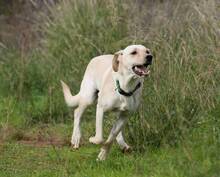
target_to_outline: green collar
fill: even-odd
[[[141,82],[138,83],[134,89],[135,90],[133,90],[129,92],[127,92],[122,89],[121,89],[120,85],[119,80],[116,80],[116,90],[118,90],[118,91],[121,95],[125,95],[123,96],[129,97],[133,95],[135,91],[141,87]]]

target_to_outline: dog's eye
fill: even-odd
[[[149,54],[150,54],[149,50],[147,50],[146,53]]]
[[[137,51],[134,51],[130,54],[134,55],[137,54]]]

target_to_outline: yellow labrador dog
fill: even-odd
[[[124,140],[122,132],[122,128],[127,119],[126,117],[128,112],[134,111],[138,108],[140,101],[144,79],[150,73],[149,66],[152,62],[153,57],[149,49],[142,45],[131,45],[122,50],[117,52],[113,55],[104,55],[93,58],[88,65],[82,81],[79,93],[74,96],[72,95],[68,86],[61,80],[65,101],[69,107],[76,107],[74,114],[74,125],[71,143],[74,148],[79,148],[80,140],[81,137],[80,124],[81,117],[86,108],[97,99],[96,118],[96,132],[95,136],[89,138],[89,142],[96,144],[103,144],[97,160],[105,160],[115,138],[124,152],[130,149],[129,145]],[[106,111],[117,111],[118,118],[114,124],[107,140],[103,143],[103,116]]]

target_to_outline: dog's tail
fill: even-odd
[[[70,89],[67,84],[65,84],[62,80],[60,81],[62,86],[63,91],[66,104],[70,107],[76,107],[79,103],[79,94],[78,94],[74,96],[71,94]]]

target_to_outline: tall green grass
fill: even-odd
[[[166,6],[158,8],[160,13],[155,15],[152,20],[154,23],[157,19],[159,24],[153,23],[146,28],[141,28],[140,20],[136,22],[136,31],[140,30],[140,39],[145,37],[146,43],[154,52],[156,56],[150,78],[146,81],[144,95],[143,104],[139,114],[135,116],[130,123],[129,136],[136,145],[137,149],[145,149],[146,144],[160,145],[163,144],[175,144],[194,128],[207,121],[213,119],[217,122],[219,122],[217,114],[213,117],[208,116],[208,112],[213,109],[218,109],[216,103],[219,96],[220,63],[220,59],[218,51],[219,44],[219,27],[215,18],[219,18],[214,0],[208,3],[201,0],[199,5],[194,2],[186,1],[186,3],[181,2],[174,5],[167,4],[171,11],[170,13]],[[141,13],[137,19],[142,19],[146,14]],[[207,5],[211,9],[207,10]]]
[[[75,95],[79,89],[85,68],[92,57],[103,54],[113,53],[131,44],[138,43],[145,45],[152,50],[155,56],[150,77],[146,79],[142,104],[139,112],[130,118],[129,125],[126,129],[127,135],[131,143],[135,145],[136,149],[142,150],[149,145],[176,144],[187,133],[193,128],[210,119],[218,120],[216,115],[207,117],[208,113],[218,105],[220,74],[219,41],[219,8],[214,0],[206,1],[162,2],[116,1],[112,0],[102,1],[86,1],[71,0],[65,1],[50,9],[51,15],[42,26],[43,39],[40,47],[27,54],[17,50],[1,48],[0,65],[0,72],[2,100],[9,100],[8,98],[14,98],[19,106],[15,106],[23,115],[25,124],[30,124],[42,122],[65,122],[71,116],[63,100],[59,79],[65,80],[70,86]],[[90,109],[90,113],[94,114],[94,110]],[[11,106],[6,108],[10,110]]]

